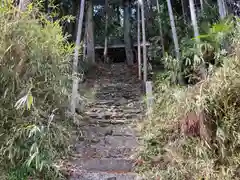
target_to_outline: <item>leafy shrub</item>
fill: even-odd
[[[65,108],[67,107],[70,65],[70,56],[72,53],[72,46],[68,44],[60,26],[58,21],[51,23],[43,18],[44,16],[39,13],[37,19],[33,11],[25,12],[17,19],[14,15],[14,9],[6,6],[0,8],[0,29],[1,33],[0,40],[0,67],[1,71],[0,78],[0,120],[0,138],[1,144],[0,151],[2,164],[6,163],[6,168],[10,167],[25,167],[31,170],[34,174],[38,172],[44,172],[45,176],[49,172],[55,172],[54,162],[57,156],[62,155],[68,146],[67,142],[69,137],[66,126],[63,126],[65,119]]]
[[[226,57],[223,62],[223,66],[218,69],[214,72],[213,76],[192,87],[180,89],[162,85],[158,92],[159,98],[157,97],[154,117],[142,126],[142,131],[144,135],[143,142],[143,148],[140,154],[141,159],[143,162],[139,169],[140,171],[144,172],[148,179],[157,179],[155,178],[167,179],[239,179],[239,157],[240,137],[239,110],[240,72],[239,40],[240,32],[240,28],[238,24],[234,31],[234,37],[233,42],[235,49],[235,55]],[[212,131],[214,135],[213,141],[205,141],[199,137],[195,137],[180,133],[178,124],[180,119],[190,112],[195,112],[199,114],[204,111],[208,117],[208,121],[214,122],[216,126],[216,132]]]
[[[181,56],[180,60],[175,60],[172,56],[167,54],[161,59],[157,58],[156,51],[159,51],[159,47],[155,42],[152,50],[154,55],[153,58],[162,63],[164,67],[164,72],[162,76],[164,76],[166,80],[170,80],[172,83],[191,84],[195,84],[203,79],[203,74],[209,75],[212,68],[220,67],[223,62],[223,58],[227,55],[227,51],[229,51],[229,42],[233,34],[233,30],[234,24],[232,18],[228,18],[217,23],[213,24],[209,27],[205,27],[205,34],[200,35],[198,38],[200,38],[200,43],[196,43],[195,38],[189,39],[189,37],[185,37],[181,39]],[[182,77],[182,82],[179,82],[180,77]]]

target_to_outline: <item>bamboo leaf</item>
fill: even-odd
[[[27,108],[29,111],[33,103],[33,98],[32,94],[29,94],[27,100]]]

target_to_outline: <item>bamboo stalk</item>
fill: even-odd
[[[105,17],[106,15],[105,24],[105,35],[104,50],[104,63],[107,63],[108,61],[107,55],[108,53],[108,17],[109,19],[108,14],[108,0],[105,0]]]
[[[137,9],[137,21],[138,25],[137,23],[138,27],[137,25],[138,34],[137,39],[138,37],[138,66],[139,80],[143,79],[142,78],[142,71],[141,56],[141,46],[140,44],[141,42],[140,43],[141,39],[140,35],[141,37],[140,26],[140,6],[138,2]]]
[[[160,1],[156,0],[157,4],[158,17],[159,23],[159,30],[161,41],[162,50],[163,56],[165,56],[165,52],[164,43],[163,36],[162,27],[160,13],[160,7],[159,2]]]
[[[76,103],[78,92],[78,88],[79,80],[77,76],[78,70],[78,58],[80,45],[82,30],[82,26],[83,22],[84,12],[85,0],[81,0],[79,11],[79,17],[77,31],[77,35],[75,49],[73,63],[73,70],[72,74],[73,80],[72,90],[71,107],[71,112],[73,116],[73,121],[76,122],[76,118],[75,114],[76,108]]]
[[[147,54],[146,43],[146,39],[145,24],[145,17],[144,10],[144,6],[142,2],[142,0],[139,0],[139,2],[141,6],[141,13],[142,27],[142,31],[143,47],[143,72],[144,70],[143,79],[145,83],[147,80]]]

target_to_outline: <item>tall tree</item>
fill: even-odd
[[[139,17],[141,16],[140,13],[140,6],[138,2],[137,7],[137,28],[138,32],[137,33],[138,49],[138,66],[139,80],[143,79],[142,78],[142,69],[141,54],[141,35],[140,26],[140,22],[141,18]]]
[[[124,0],[124,35],[125,49],[127,61],[128,66],[129,65],[133,65],[133,53],[131,39],[131,33],[130,35],[131,29],[130,17],[131,11],[130,4],[130,0]]]
[[[225,0],[222,0],[223,6],[223,8],[225,16],[227,16],[228,12],[226,2]]]
[[[225,1],[223,0],[217,0],[218,4],[219,10],[220,19],[224,19],[226,16],[226,12]]]
[[[146,35],[145,20],[145,14],[144,9],[145,11],[144,4],[142,1],[143,0],[139,0],[138,3],[140,4],[141,8],[141,12],[142,28],[142,39],[143,43],[142,41],[143,49],[143,72],[144,70],[143,79],[145,83],[147,80],[147,56],[146,41]]]
[[[168,10],[169,15],[170,19],[171,29],[172,31],[172,35],[174,43],[175,49],[176,59],[180,60],[178,59],[180,59],[180,55],[179,46],[177,34],[175,23],[174,18],[172,7],[171,0],[167,0]]]
[[[162,28],[162,24],[160,15],[161,15],[160,9],[159,0],[156,0],[158,14],[159,26],[159,33],[161,41],[161,45],[163,57],[165,54],[164,42]]]
[[[108,56],[107,58],[108,50],[108,29],[109,13],[109,9],[108,11],[109,7],[109,3],[108,0],[105,0],[105,33],[104,48],[104,62],[107,63],[108,61]]]
[[[78,122],[76,120],[75,114],[76,108],[76,102],[78,98],[78,87],[79,81],[77,76],[78,72],[78,62],[79,52],[81,37],[82,33],[82,29],[84,14],[85,0],[81,0],[79,11],[78,25],[77,30],[77,36],[76,40],[74,56],[73,63],[73,70],[72,74],[73,80],[72,90],[71,103],[71,114],[72,112],[74,122]]]
[[[201,11],[202,13],[204,9],[203,0],[200,0]]]
[[[192,24],[194,31],[194,36],[197,42],[198,42],[199,38],[198,39],[199,33],[198,26],[196,16],[196,12],[194,2],[194,0],[189,0],[190,9]]]
[[[87,56],[88,62],[93,64],[94,62],[95,64],[95,53],[94,38],[93,17],[93,3],[92,1],[94,0],[90,0],[88,1],[87,16]]]
[[[196,11],[194,3],[194,0],[189,0],[190,9],[192,24],[194,32],[194,36],[197,43],[199,43],[200,41],[199,37],[199,33],[196,15]],[[199,67],[199,68],[198,72],[201,79],[206,79],[207,75],[207,69],[205,68],[205,64],[206,63],[202,62]],[[197,44],[198,49],[199,47],[199,45]]]
[[[186,1],[185,0],[181,0],[182,12],[183,16],[183,20],[186,25],[187,23],[187,16],[185,8],[186,6]]]
[[[150,37],[154,35],[154,13],[153,9],[152,0],[144,0],[143,3],[143,5],[145,9],[144,13],[145,15],[146,22],[149,22],[146,25],[146,33],[148,33],[148,35],[146,36]]]

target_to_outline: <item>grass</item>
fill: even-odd
[[[222,67],[218,68],[211,77],[191,87],[184,88],[174,87],[164,84],[162,84],[157,88],[155,108],[153,118],[144,122],[141,127],[142,137],[142,148],[139,154],[141,162],[138,169],[147,179],[172,179],[170,180],[185,179],[239,179],[240,141],[240,105],[240,100],[239,96],[240,88],[240,58],[239,50],[240,44],[239,40],[240,34],[240,28],[238,24],[234,31],[234,37],[232,41],[235,48],[235,55],[224,58]],[[181,131],[181,121],[189,112],[194,112],[198,115],[204,112],[207,117],[204,122],[210,122],[214,124],[215,129],[210,129],[212,134],[211,141],[203,138],[201,134],[198,136],[189,136]]]

